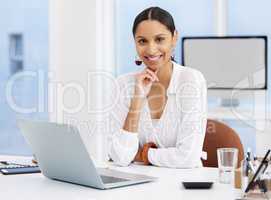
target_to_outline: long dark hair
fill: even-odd
[[[165,10],[160,8],[161,7],[151,7],[144,10],[135,17],[137,18],[135,18],[132,31],[133,31],[133,36],[135,36],[136,30],[138,26],[142,21],[147,20],[156,20],[167,27],[167,28],[171,33],[173,37],[175,30],[175,26],[173,18],[170,13]]]

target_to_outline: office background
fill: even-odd
[[[0,78],[1,86],[0,91],[1,97],[5,97],[5,88],[7,83],[18,71],[25,70],[41,70],[46,76],[48,69],[48,53],[49,49],[48,44],[48,1],[34,0],[23,1],[13,0],[7,1],[1,0],[0,15]],[[152,1],[140,0],[131,2],[122,0],[116,0],[116,56],[116,75],[140,69],[134,64],[135,52],[134,43],[132,33],[132,24],[135,16],[143,9],[150,6],[160,6],[172,13],[180,37],[187,36],[196,36],[215,35],[214,24],[214,0],[178,0],[164,1],[160,0]],[[267,24],[271,16],[269,10],[271,3],[269,0],[252,1],[240,0],[228,0],[228,35],[267,35],[269,38],[271,34],[271,27]],[[5,98],[1,98],[0,105],[1,112],[0,117],[0,153],[6,153],[26,155],[31,153],[16,126],[15,119],[19,114],[12,110],[7,103]],[[34,78],[30,80],[24,80],[15,85],[14,92],[18,104],[28,107],[38,107],[38,100],[37,79]],[[228,124],[237,129],[244,144],[245,148],[250,147],[253,151],[255,148],[255,132],[253,128],[243,125],[242,122],[234,121],[227,121]],[[45,107],[44,112],[39,112],[22,115],[29,118],[33,118],[48,119],[48,114]],[[176,60],[181,63],[181,44],[180,39],[175,53]],[[47,106],[46,96],[48,95],[44,93],[44,102]],[[270,51],[268,51],[268,58],[270,58]],[[46,87],[46,78],[44,84]]]
[[[44,112],[34,112],[30,114],[21,114],[13,110],[7,102],[6,93],[7,82],[13,78],[17,72],[24,71],[31,71],[37,74],[39,69],[46,76],[48,68],[48,0],[27,0],[23,1],[17,0],[9,0],[11,1],[0,0],[0,6],[0,78],[0,135],[0,154],[12,154],[29,155],[31,153],[25,142],[23,137],[16,126],[16,117],[22,117],[46,119],[48,115],[45,107]],[[13,95],[15,103],[22,107],[29,108],[38,108],[38,79],[37,76],[17,80],[13,88]],[[47,94],[44,92],[44,105],[47,106]],[[44,86],[47,86],[47,80],[45,77],[44,82]],[[47,91],[45,87],[43,91]]]

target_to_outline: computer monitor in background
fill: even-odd
[[[239,100],[245,98],[251,100],[251,98],[258,99],[265,98],[267,89],[267,36],[228,36],[226,37],[184,37],[182,40],[182,61],[184,66],[192,67],[201,71],[207,80],[208,88],[208,98],[218,98],[222,100],[221,104],[225,106],[235,106],[239,104]]]

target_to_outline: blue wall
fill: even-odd
[[[269,0],[252,1],[242,0],[229,0],[229,4],[228,33],[231,35],[268,35],[268,48],[269,46],[268,56],[269,65],[270,67],[271,50],[270,52],[271,42],[271,25],[270,27],[271,14],[270,10],[271,6],[271,1]],[[268,73],[268,83],[269,89],[271,85],[271,78],[271,71],[269,68]]]
[[[26,0],[28,1],[12,0],[6,1],[2,0],[0,8],[0,89],[0,154],[14,154],[27,155],[32,153],[27,146],[23,137],[16,125],[16,117],[47,119],[48,115],[46,111],[29,114],[25,115],[14,111],[10,106],[6,99],[5,91],[7,82],[12,78],[12,74],[10,74],[9,59],[9,34],[19,33],[23,34],[24,54],[24,70],[36,72],[40,69],[47,78],[48,64],[48,0]],[[31,79],[17,81],[14,87],[13,94],[18,105],[28,107],[38,107],[38,78],[29,78]],[[47,79],[44,79],[44,91],[46,91],[47,85]],[[43,101],[47,105],[46,92]]]

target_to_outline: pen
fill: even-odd
[[[248,161],[249,167],[252,171],[255,175],[256,170],[253,165],[251,161]]]
[[[0,161],[1,164],[6,165],[15,165],[20,166],[31,167],[31,165],[26,165],[15,163],[10,162],[6,161]]]
[[[4,165],[8,165],[8,162],[4,161],[0,161],[0,163]]]
[[[250,150],[248,147],[247,151],[246,160],[246,167],[245,174],[248,178],[249,175],[250,163]]]

